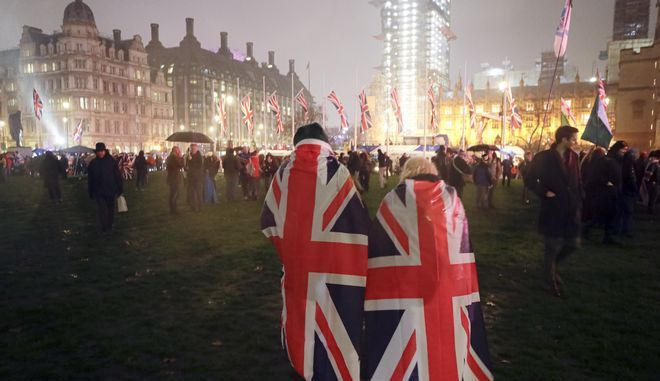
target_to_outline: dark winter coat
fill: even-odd
[[[203,159],[201,153],[197,151],[197,153],[191,156],[187,161],[187,165],[188,179],[190,183],[195,184],[201,184],[203,180]]]
[[[225,176],[235,176],[238,174],[240,167],[237,157],[235,155],[231,154],[232,155],[227,155],[223,158],[222,163]]]
[[[117,163],[113,157],[107,152],[103,159],[97,157],[91,161],[88,167],[88,190],[90,198],[99,197],[110,197],[117,196],[123,193],[123,180]]]
[[[568,164],[560,155],[553,144],[551,149],[538,153],[532,161],[525,178],[525,185],[536,194],[541,200],[539,219],[539,232],[544,235],[552,237],[573,238],[578,237],[581,208],[581,185],[579,169],[579,159],[577,154],[571,150],[567,150]],[[548,191],[552,192],[557,196],[550,198],[545,196]]]
[[[56,187],[59,183],[59,177],[61,173],[61,167],[60,163],[56,157],[49,151],[44,157],[40,167],[40,175],[44,182],[44,186],[47,188]]]
[[[133,166],[137,174],[142,175],[146,174],[148,169],[146,158],[143,156],[138,155],[135,159]]]
[[[171,186],[174,185],[181,184],[183,181],[183,177],[181,171],[184,166],[183,158],[179,157],[174,154],[170,154],[166,160],[167,180],[167,184]]]
[[[456,156],[451,162],[451,166],[449,170],[449,177],[448,181],[449,185],[453,186],[457,188],[463,188],[465,185],[465,181],[464,176],[471,175],[471,169],[467,162],[460,156]]]

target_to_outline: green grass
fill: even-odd
[[[50,205],[39,180],[12,177],[0,189],[0,380],[291,380],[292,372],[279,344],[280,295],[279,290],[280,267],[276,252],[258,230],[261,203],[242,201],[206,206],[200,215],[185,210],[185,195],[180,199],[184,212],[174,219],[167,214],[167,190],[161,175],[152,176],[147,191],[136,193],[133,184],[126,184],[129,213],[117,216],[116,232],[105,237],[97,233],[95,204],[86,197],[86,182],[71,178],[63,184],[64,204]],[[539,285],[542,241],[536,233],[536,206],[521,206],[519,183],[510,189],[497,188],[496,211],[476,211],[472,187],[468,187],[465,197],[478,264],[482,297],[496,380],[653,380],[660,374],[660,306],[660,259],[658,251],[658,221],[641,214],[636,217],[637,239],[627,240],[625,249],[612,249],[589,241],[560,268],[570,297],[560,300],[547,295]],[[383,196],[374,177],[366,202],[373,214]]]

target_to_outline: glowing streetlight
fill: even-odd
[[[593,83],[597,82],[597,78],[594,76],[595,77],[591,77],[589,80],[589,82]]]
[[[63,117],[62,120],[63,123],[67,123],[68,122],[68,118],[67,117]]]
[[[234,101],[234,99],[232,95],[229,95],[226,97],[226,101],[228,105],[232,105]]]
[[[63,109],[65,110],[69,110],[70,108],[70,103],[68,101],[64,101],[62,104]]]
[[[499,91],[503,92],[507,89],[508,85],[508,83],[504,81],[503,81],[498,84]]]
[[[185,128],[184,124],[181,124],[179,127],[182,132]]]

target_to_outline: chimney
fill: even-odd
[[[273,51],[268,51],[268,65],[271,67],[275,67],[275,52]]]
[[[220,50],[223,51],[228,51],[228,33],[226,32],[222,32],[220,33],[221,39],[221,43]]]
[[[246,45],[246,55],[249,61],[254,59],[253,54],[253,42],[247,42]]]
[[[113,32],[113,38],[116,45],[121,41],[121,30],[117,29],[114,29]]]
[[[151,41],[157,42],[158,40],[159,42],[159,24],[153,23],[151,25]]]
[[[289,62],[289,74],[295,73],[295,61],[294,59],[290,59]]]
[[[186,23],[186,36],[194,36],[194,19],[192,18],[187,18],[185,19]]]

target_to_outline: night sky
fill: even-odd
[[[150,22],[160,23],[160,38],[165,46],[177,45],[185,33],[185,17],[194,17],[195,33],[204,48],[216,51],[220,42],[219,31],[228,31],[230,48],[245,51],[245,42],[254,41],[256,60],[266,62],[268,50],[276,50],[276,63],[282,72],[288,71],[288,58],[296,58],[296,70],[307,84],[306,63],[311,61],[311,89],[317,100],[334,88],[347,106],[349,121],[353,119],[356,95],[370,80],[381,60],[381,42],[372,37],[380,33],[380,12],[365,0],[340,0],[330,1],[308,0],[253,0],[231,1],[205,0],[113,0],[85,0],[94,12],[97,25],[103,35],[112,36],[112,29],[121,29],[123,39],[139,33],[147,43],[150,38]],[[519,69],[531,68],[542,50],[552,50],[554,32],[565,0],[452,0],[452,29],[459,38],[452,43],[451,74],[454,79],[467,63],[468,76],[479,70],[480,64],[486,62],[498,66],[506,57]],[[567,56],[570,63],[578,66],[582,77],[588,77],[597,62],[599,51],[605,50],[607,40],[611,38],[614,0],[575,0],[572,24]],[[61,27],[63,10],[70,0],[0,0],[0,50],[17,46],[23,25],[30,25],[51,32]],[[656,12],[653,8],[651,22],[653,27]]]

